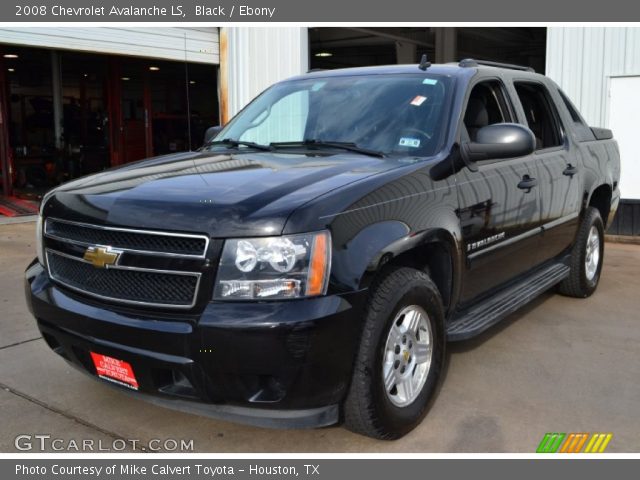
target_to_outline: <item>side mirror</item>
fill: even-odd
[[[465,161],[469,163],[474,163],[479,161],[520,157],[533,153],[536,147],[536,139],[532,131],[527,127],[520,124],[510,123],[500,123],[486,126],[482,128],[477,132],[476,141],[462,144],[461,149],[461,153]]]
[[[214,126],[209,128],[205,131],[204,140],[204,144],[207,144],[223,129],[223,126]]]
[[[433,180],[442,180],[466,167],[473,171],[477,171],[476,162],[487,160],[495,160],[525,156],[534,152],[536,147],[536,137],[529,128],[519,124],[511,123],[500,123],[486,126],[477,131],[476,142],[466,142],[461,145],[455,144],[447,158],[436,164],[429,170]]]

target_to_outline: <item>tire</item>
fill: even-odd
[[[426,273],[405,267],[391,270],[375,283],[371,290],[359,349],[354,368],[351,385],[344,404],[344,414],[345,426],[351,431],[378,439],[393,440],[401,437],[417,426],[426,414],[437,390],[444,363],[446,341],[444,327],[444,311],[439,291]],[[384,372],[396,384],[391,388],[385,388]],[[431,344],[430,354],[426,342]],[[412,330],[411,325],[418,326]]]
[[[586,298],[593,294],[598,285],[602,268],[604,256],[604,226],[599,210],[593,207],[587,207],[579,228],[575,243],[572,249],[570,260],[570,275],[559,284],[558,291],[564,295],[579,298]],[[597,239],[597,246],[589,248],[589,243],[593,241],[595,235]]]

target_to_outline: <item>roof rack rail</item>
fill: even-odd
[[[480,65],[510,69],[530,72],[535,73],[535,71],[532,67],[513,64],[490,61],[468,58],[460,61],[458,65],[461,67],[476,67]]]

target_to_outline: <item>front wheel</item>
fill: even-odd
[[[427,274],[410,268],[398,268],[385,275],[372,288],[359,351],[355,366],[351,386],[344,406],[345,426],[354,432],[381,439],[397,439],[420,424],[435,393],[443,366],[445,349],[444,316],[442,303],[439,292]]]
[[[596,289],[599,282],[604,256],[604,226],[599,210],[593,207],[588,207],[583,217],[570,258],[570,275],[559,286],[559,292],[570,297],[585,298],[591,295]]]

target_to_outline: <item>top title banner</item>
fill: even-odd
[[[572,0],[480,0],[421,1],[417,0],[371,1],[319,0],[236,0],[232,1],[186,0],[7,0],[0,3],[0,22],[203,22],[214,23],[237,22],[397,22],[427,23],[440,22],[633,22],[640,21],[640,4],[626,0],[583,0],[579,2]]]

